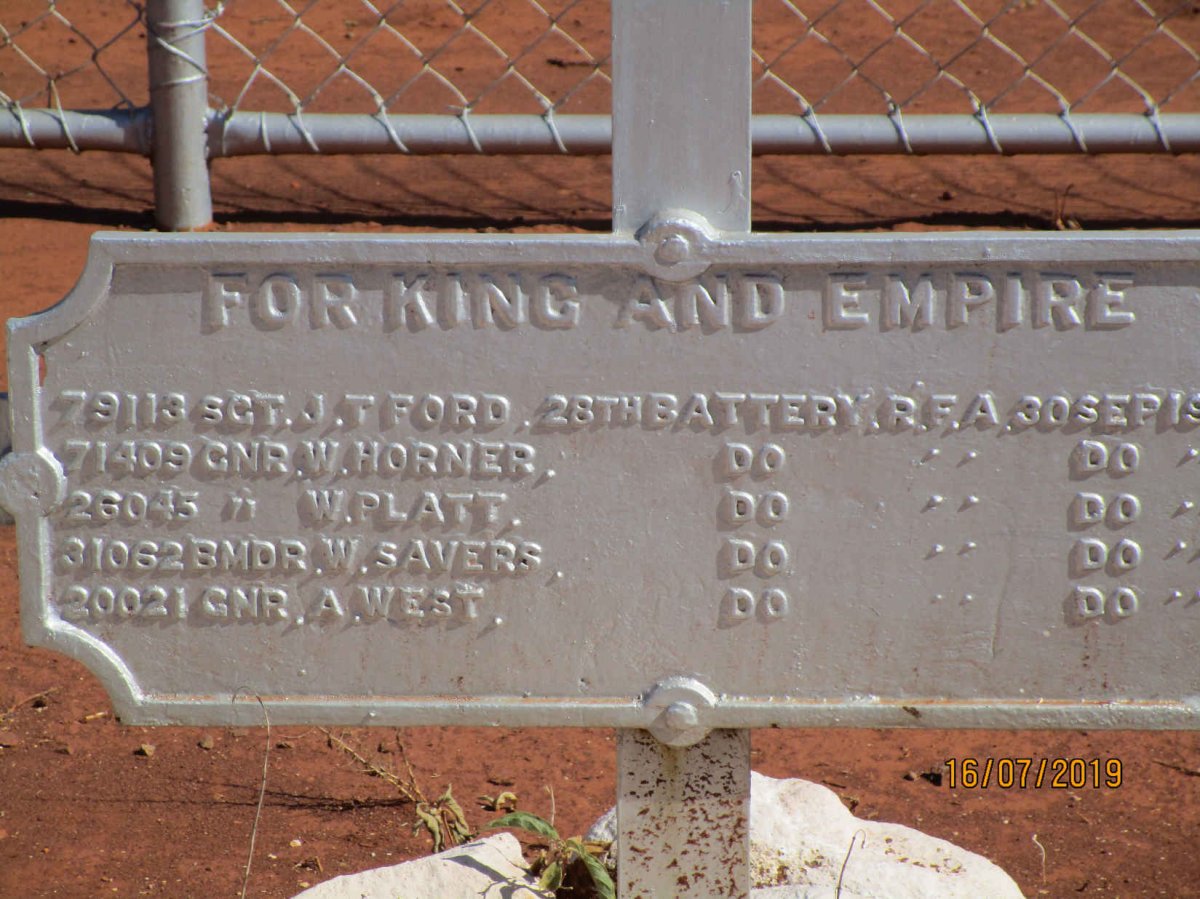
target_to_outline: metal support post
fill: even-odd
[[[212,209],[207,164],[207,79],[205,36],[208,21],[204,0],[149,0],[146,7],[150,94],[153,119],[152,159],[157,221],[161,228],[169,230],[193,230],[211,223]]]
[[[750,118],[751,0],[613,0],[613,146],[614,232],[634,233],[656,215],[682,209],[704,218],[712,229],[729,232],[748,232],[750,225]]]
[[[613,0],[613,231],[658,243],[659,276],[673,278],[673,264],[692,254],[689,233],[718,232],[747,233],[750,228],[750,116],[751,0]],[[700,684],[677,678],[678,683],[662,683],[645,701],[650,713],[658,712],[650,731],[622,730],[618,732],[618,895],[623,899],[663,899],[685,895],[692,899],[747,899],[749,893],[750,731],[706,729],[701,715],[717,699]]]
[[[646,730],[618,731],[618,896],[622,899],[746,899],[749,895],[750,730],[715,730],[696,745],[676,748],[660,742]]]

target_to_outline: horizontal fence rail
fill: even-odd
[[[1077,114],[1068,121],[1054,114],[1019,114],[981,117],[949,114],[906,117],[902,128],[888,117],[841,115],[822,117],[819,126],[802,116],[758,115],[752,120],[752,145],[755,155],[812,154],[848,155],[869,154],[969,155],[974,154],[1176,153],[1200,151],[1200,115],[1168,114],[1152,119],[1140,114]],[[210,111],[206,130],[208,159],[254,155],[403,153],[413,155],[459,154],[608,155],[611,149],[611,118],[606,115],[561,115],[551,127],[543,117],[495,114],[467,120],[457,116],[420,115],[379,117],[360,115],[314,114],[301,120],[283,113],[239,113],[226,117]],[[45,149],[87,149],[150,155],[152,118],[148,110],[84,112],[24,109],[22,118],[0,116],[0,146]]]
[[[611,146],[610,9],[605,0],[193,0],[9,0],[0,7],[0,147],[113,151],[151,156],[170,189],[203,193],[203,160],[254,154],[371,153],[606,154]],[[1175,153],[1200,151],[1200,7],[1190,0],[755,0],[752,51],[755,154],[860,154]]]

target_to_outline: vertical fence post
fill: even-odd
[[[634,234],[654,216],[670,210],[686,210],[703,218],[713,230],[745,233],[750,227],[751,0],[613,0],[613,161],[614,231]]]
[[[680,747],[665,745],[648,731],[626,729],[618,730],[618,899],[749,899],[751,887],[749,868],[750,730],[713,730],[697,744]]]
[[[179,231],[201,228],[211,223],[212,211],[207,162],[207,121],[208,99],[205,45],[206,17],[205,0],[148,0],[146,10],[150,93],[153,131],[152,160],[157,223],[161,229]]]
[[[653,234],[652,222],[701,219],[707,228],[727,234],[746,234],[750,228],[750,120],[751,0],[613,0],[613,229],[618,235]],[[745,730],[714,730],[698,742],[630,729],[618,731],[618,894],[621,899],[749,899],[750,733]],[[679,700],[661,714],[686,728],[703,704]]]

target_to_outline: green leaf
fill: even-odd
[[[546,891],[556,891],[561,887],[563,880],[563,869],[560,862],[554,861],[547,866],[540,879],[539,884],[540,889]]]
[[[510,827],[521,829],[547,838],[557,842],[560,838],[557,831],[549,822],[539,816],[529,812],[519,811],[513,811],[484,825],[486,829]]]
[[[615,886],[604,864],[592,854],[584,852],[580,857],[587,869],[601,899],[616,899]]]

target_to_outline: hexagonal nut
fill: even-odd
[[[688,237],[683,234],[670,233],[665,235],[659,242],[654,254],[656,260],[661,264],[669,266],[675,265],[686,260],[692,251],[692,245]]]
[[[694,277],[708,267],[708,262],[705,258],[705,248],[716,239],[716,235],[703,217],[686,210],[668,210],[656,216],[638,231],[637,239],[649,253],[647,264],[648,271],[671,280],[684,280]]]
[[[705,739],[712,727],[705,721],[707,711],[716,706],[717,698],[713,692],[695,679],[683,677],[673,677],[666,679],[655,686],[646,699],[645,706],[654,716],[648,727],[651,734],[663,744],[675,747],[691,746]]]

